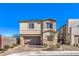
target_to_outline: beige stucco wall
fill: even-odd
[[[43,44],[46,43],[48,43],[47,38],[48,35],[49,37],[50,33],[51,32],[45,32],[47,33],[43,33]]]
[[[49,44],[49,41],[47,40],[47,36],[50,36],[51,34],[50,32],[45,32],[47,33],[43,33],[43,44],[46,44],[44,43]],[[58,34],[58,33],[53,34],[53,31],[52,33],[55,37],[53,37],[53,38],[52,44],[57,44],[58,36],[57,38]]]
[[[35,24],[35,28],[33,29],[29,29],[28,27],[28,23],[27,22],[25,23],[20,23],[20,34],[40,34],[41,32],[40,33],[41,27],[40,29],[41,24],[39,23],[35,23],[34,26]]]
[[[20,34],[41,34],[41,22],[34,22],[35,24],[34,23],[35,27],[34,29],[29,29],[28,26],[28,22],[24,23],[26,22],[23,23],[20,23],[20,27],[19,31],[20,29]],[[43,31],[49,30],[53,30],[56,31],[56,22],[50,21],[44,21],[43,24]],[[47,28],[47,26],[46,22],[51,22],[53,24],[53,28],[51,29]]]

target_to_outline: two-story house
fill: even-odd
[[[57,39],[56,35],[54,34],[56,31],[56,21],[52,19],[41,20],[35,19],[37,20],[21,20],[19,21],[20,29],[19,28],[20,33],[19,31],[20,37],[20,44],[22,45],[26,44],[33,45],[43,45],[43,44],[48,42],[50,40],[48,39],[51,34],[54,35],[56,36],[51,36],[56,40],[57,40]],[[57,41],[55,41],[55,42],[56,42]]]
[[[63,38],[64,44],[68,44],[73,45],[75,44],[79,45],[79,19],[68,19],[68,20],[65,26],[61,27],[59,32],[60,34],[59,35],[62,40]]]
[[[65,44],[66,42],[66,32],[67,28],[66,23],[65,25],[59,28],[58,31],[58,42],[62,44]]]

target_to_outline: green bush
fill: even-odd
[[[58,48],[60,48],[61,44],[59,43],[57,43],[56,46]]]
[[[0,51],[4,51],[4,49],[0,49]]]
[[[5,51],[10,48],[9,45],[5,45],[4,47],[4,51]]]
[[[16,45],[18,44],[13,44],[14,47],[18,46]]]
[[[12,48],[13,48],[17,46],[17,44],[13,44],[9,47]]]
[[[78,47],[78,44],[74,43],[74,47]]]
[[[10,48],[14,48],[14,46],[10,46]]]
[[[76,44],[76,47],[78,47],[78,44]]]

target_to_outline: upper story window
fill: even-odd
[[[29,23],[29,28],[34,29],[34,23]]]
[[[46,25],[47,23],[47,28],[53,29],[52,28],[52,23],[47,22]]]

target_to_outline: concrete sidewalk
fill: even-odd
[[[30,51],[32,52],[28,52],[16,53],[8,55],[6,56],[79,56],[79,51]]]
[[[13,55],[17,56],[22,55],[20,56],[24,55],[22,56],[27,55],[78,55],[79,57],[79,48],[66,45],[62,45],[60,48],[53,50],[48,50],[48,49],[41,46],[28,46],[26,45],[22,46],[20,45],[18,46],[13,49],[8,49],[10,50],[3,52],[5,53],[0,53],[0,56],[12,55],[13,57]]]

